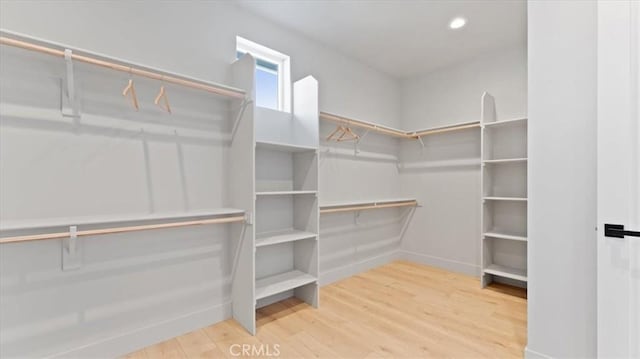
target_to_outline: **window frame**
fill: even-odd
[[[257,61],[260,60],[277,65],[278,91],[278,110],[286,112],[291,112],[291,86],[290,63],[290,58],[289,56],[239,36],[236,36],[236,55],[238,52],[245,53],[249,53],[256,58]],[[256,66],[260,66],[257,62]]]

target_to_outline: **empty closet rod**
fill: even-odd
[[[409,134],[411,138],[416,138],[427,135],[441,133],[466,129],[475,128],[480,128],[480,122],[470,122],[468,123],[432,129],[413,132]]]
[[[100,229],[77,231],[76,236],[87,236],[113,234],[119,233],[159,229],[173,228],[200,225],[239,222],[245,221],[245,216],[232,216],[234,217],[229,217],[210,219],[196,220],[176,222],[135,226],[115,227]],[[0,238],[0,244],[19,242],[40,240],[55,239],[69,238],[71,234],[70,232],[58,232],[56,233],[51,233],[19,236]]]
[[[351,211],[369,210],[374,209],[390,208],[397,207],[414,206],[418,205],[417,201],[412,201],[408,202],[394,203],[381,204],[363,205],[355,206],[351,206],[332,208],[321,209],[320,212],[322,214],[327,213],[331,213]]]
[[[244,99],[246,95],[243,90],[217,85],[207,84],[184,78],[177,77],[180,75],[168,73],[159,73],[121,64],[84,55],[80,55],[72,52],[71,57],[74,60],[110,69],[165,82],[201,90],[227,97],[240,99]],[[65,54],[64,50],[57,49],[29,42],[2,36],[0,38],[0,44],[16,47],[63,58]]]

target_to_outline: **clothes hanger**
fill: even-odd
[[[356,134],[352,131],[350,127],[343,127],[343,131],[342,135],[336,140],[339,142],[354,140],[358,140],[360,136]],[[347,137],[345,139],[345,136],[349,136]]]
[[[335,130],[328,136],[327,135],[326,141],[331,141],[333,138],[339,131],[344,130],[344,127],[341,125],[337,125]]]
[[[123,89],[122,94],[122,95],[126,97],[130,92],[131,96],[132,103],[136,111],[140,110],[139,109],[139,106],[135,90],[134,83],[131,72],[130,73],[130,78],[129,78],[127,86]]]
[[[171,113],[172,113],[164,85],[162,84],[159,92],[155,99],[154,103],[165,110],[166,112]],[[160,104],[161,99],[163,100],[163,104]]]

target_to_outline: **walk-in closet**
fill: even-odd
[[[633,274],[640,262],[640,247],[635,246],[638,195],[637,110],[640,6],[634,2],[510,0],[409,1],[339,0],[132,1],[0,1],[0,358],[505,358],[634,357],[640,350],[633,339],[638,332],[640,285]],[[612,306],[614,296],[625,301]]]

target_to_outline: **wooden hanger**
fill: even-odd
[[[353,132],[350,127],[347,127],[341,124],[339,124],[336,128],[326,139],[328,141],[334,140],[337,142],[356,140],[360,138],[360,136]],[[338,137],[333,138],[338,135]]]
[[[158,94],[155,99],[154,103],[165,110],[166,112],[171,113],[172,113],[171,109],[165,89],[164,85],[161,85],[160,90]],[[163,104],[160,104],[161,99],[163,100]]]
[[[338,142],[349,141],[353,140],[357,140],[361,137],[360,136],[353,132],[350,127],[343,127],[343,132],[341,136],[337,139]]]
[[[139,109],[139,106],[135,90],[134,83],[132,78],[130,78],[127,85],[122,92],[122,95],[126,97],[129,93],[131,93],[131,97],[132,103],[136,111],[140,110]]]
[[[328,136],[327,135],[326,141],[331,141],[336,134],[344,128],[342,125],[338,125],[334,131]]]

